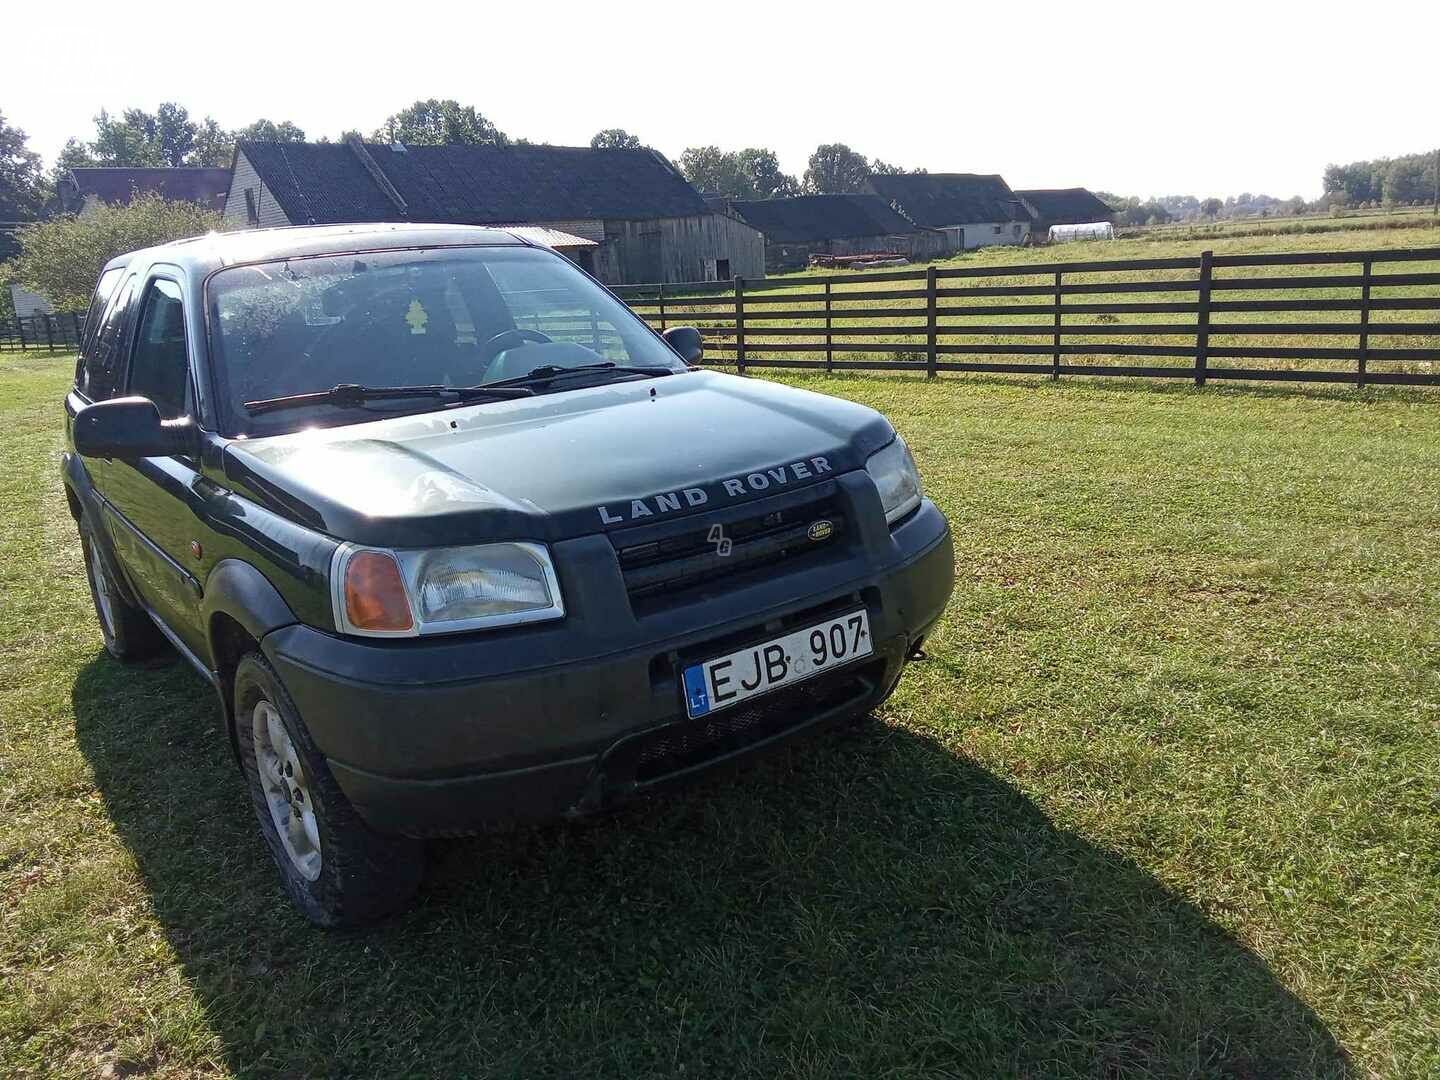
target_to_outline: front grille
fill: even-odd
[[[871,693],[883,675],[883,659],[818,677],[711,716],[681,720],[623,742],[607,757],[606,771],[612,775],[632,773],[635,784],[648,784],[732,753],[806,723],[820,713],[859,700]]]
[[[631,543],[622,535],[612,535],[629,596],[635,601],[675,600],[677,594],[715,580],[802,558],[821,558],[838,547],[846,536],[848,523],[837,498],[832,493],[820,499],[769,509],[765,512],[726,521],[704,516],[678,524],[676,530],[660,537],[643,534]],[[817,527],[820,522],[828,523],[828,530]]]

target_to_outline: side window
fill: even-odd
[[[81,364],[79,390],[92,400],[103,400],[115,396],[123,343],[122,338],[135,289],[135,280],[133,274],[114,294],[93,336],[89,338]]]
[[[83,326],[83,333],[87,336],[93,330],[95,321],[113,292],[123,273],[124,267],[116,267],[102,273],[89,306]]]
[[[185,415],[188,380],[188,356],[185,337],[183,299],[178,285],[166,279],[157,279],[151,282],[146,292],[130,366],[128,393],[150,398],[158,407],[163,419],[172,419]]]

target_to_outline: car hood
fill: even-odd
[[[557,540],[703,512],[821,482],[863,465],[866,458],[893,438],[893,428],[878,412],[854,403],[757,379],[701,371],[456,408],[226,444],[224,467],[230,479],[269,505],[335,537],[360,543],[400,547],[510,539]]]

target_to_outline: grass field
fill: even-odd
[[[1340,214],[1321,214],[1296,217],[1251,218],[1209,222],[1178,223],[1124,228],[1121,235],[1132,239],[1163,242],[1224,237],[1284,237],[1286,244],[1295,235],[1397,229],[1436,229],[1440,223],[1432,208],[1407,207],[1386,209],[1350,210]]]
[[[68,361],[5,358],[0,376],[0,1076],[716,1076],[1435,1077],[1440,1054],[1440,394],[951,378],[794,376],[793,382],[881,406],[907,437],[955,531],[960,580],[946,620],[881,716],[747,773],[598,821],[437,845],[418,907],[371,932],[330,936],[310,928],[286,903],[264,853],[208,687],[179,662],[125,670],[102,652],[58,478],[59,414]]]

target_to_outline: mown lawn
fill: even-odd
[[[55,465],[67,361],[2,359],[0,386],[0,1075],[513,1076],[1435,1077],[1440,1054],[1440,394],[1262,389],[852,375],[794,381],[883,407],[915,447],[930,489],[953,521],[961,576],[947,619],[883,715],[747,773],[595,822],[438,845],[418,907],[371,932],[332,936],[312,929],[286,903],[265,857],[208,688],[179,662],[127,671],[102,653]]]

